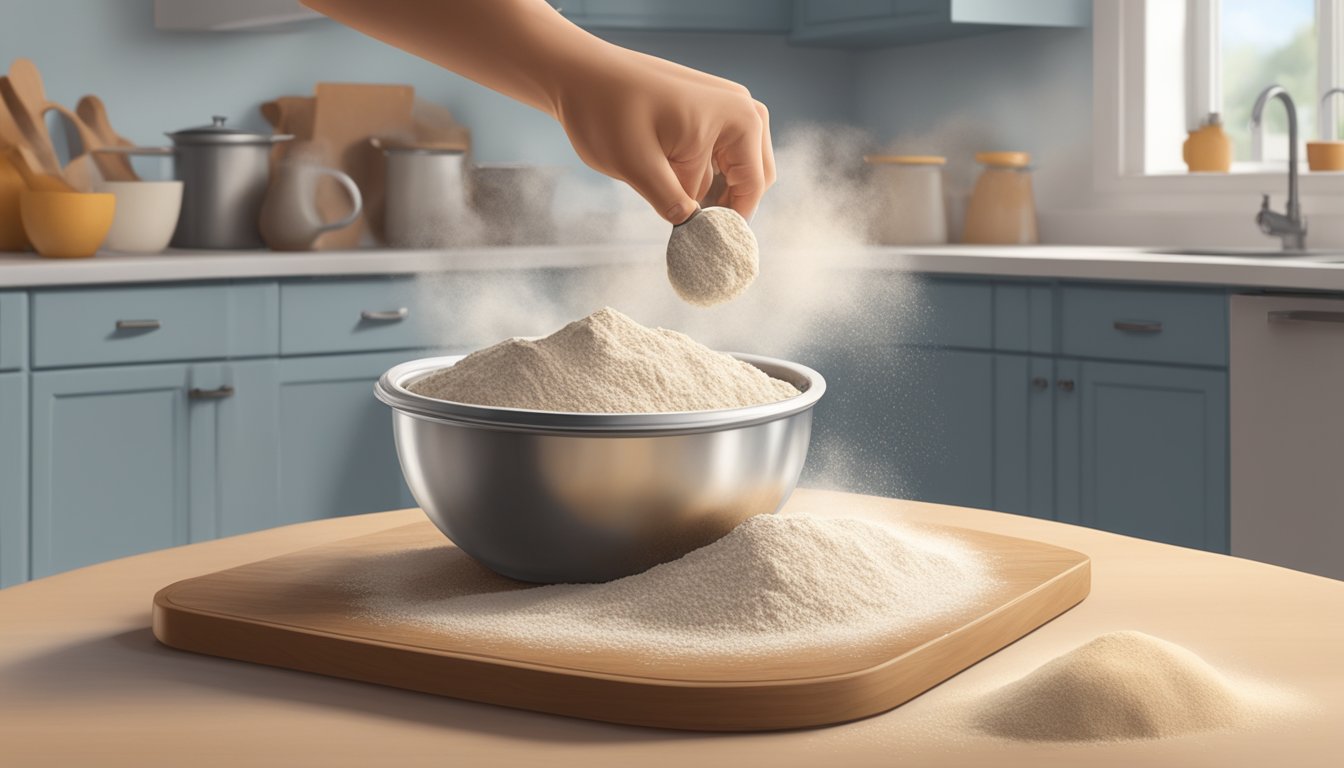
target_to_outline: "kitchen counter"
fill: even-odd
[[[992,512],[820,491],[798,491],[789,506],[823,514],[850,513],[944,523],[1045,541],[1085,552],[1093,558],[1093,594],[1077,608],[895,711],[846,725],[795,732],[745,735],[701,734],[622,727],[517,711],[180,652],[158,645],[150,631],[151,597],[167,583],[318,544],[390,528],[422,518],[416,509],[327,520],[155,552],[74,571],[0,591],[0,765],[202,765],[310,764],[662,766],[759,765],[781,766],[948,765],[1174,765],[1187,766],[1334,765],[1344,743],[1344,583],[1252,562],[1163,545],[1053,522]],[[1170,740],[1089,745],[1011,743],[960,732],[955,727],[979,695],[1104,632],[1134,628],[1187,646],[1227,672],[1253,676],[1283,689],[1299,701],[1291,715],[1248,731],[1205,734]]]
[[[576,246],[486,247],[434,250],[369,249],[349,251],[287,253],[263,251],[230,252],[180,251],[156,255],[101,253],[93,259],[63,260],[40,258],[33,254],[0,253],[0,288],[345,275],[400,274],[453,271],[595,267],[625,265],[661,266],[664,247],[659,243]],[[1142,249],[1089,246],[991,246],[873,247],[825,255],[839,266],[933,273],[1035,278],[1255,287],[1285,290],[1344,291],[1344,265],[1294,259],[1219,257],[1151,254]]]

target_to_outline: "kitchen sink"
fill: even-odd
[[[1169,255],[1252,258],[1298,260],[1320,263],[1344,263],[1344,250],[1334,249],[1309,249],[1302,251],[1285,251],[1281,249],[1229,248],[1166,248],[1146,250],[1147,253]]]

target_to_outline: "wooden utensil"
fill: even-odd
[[[470,131],[453,117],[451,111],[441,105],[417,98],[414,103],[412,117],[413,121],[412,130],[415,144],[442,150],[458,150],[466,152],[471,148]]]
[[[27,149],[22,147],[14,146],[7,150],[8,159],[24,180],[25,185],[31,190],[44,191],[66,191],[70,192],[79,191],[59,174],[54,174],[41,170],[31,158]]]
[[[294,135],[294,140],[275,144],[271,154],[272,174],[276,171],[275,166],[297,147],[303,152],[312,140],[313,130],[314,97],[283,96],[271,101],[263,103],[260,108],[261,113],[276,133]]]
[[[58,173],[61,167],[43,119],[47,100],[40,74],[32,61],[24,57],[13,60],[8,73],[5,100],[14,119],[28,144],[28,148],[41,167],[49,173]]]
[[[977,551],[996,571],[996,584],[983,597],[900,639],[836,649],[832,652],[727,661],[659,661],[631,653],[586,654],[565,648],[528,646],[505,637],[472,640],[394,617],[370,615],[361,592],[348,586],[350,575],[379,567],[384,559],[415,553],[426,566],[422,579],[407,578],[406,589],[430,584],[436,597],[518,589],[524,585],[488,572],[450,544],[429,521],[423,521],[262,561],[169,585],[154,597],[153,632],[162,643],[185,650],[500,705],[611,722],[679,729],[730,731],[776,730],[845,722],[892,709],[1013,642],[1082,601],[1090,590],[1090,559],[1081,553],[1042,543],[964,529],[929,526]]]
[[[82,120],[101,147],[133,147],[134,143],[116,133],[111,124],[104,103],[97,95],[85,95],[77,103],[75,113]],[[94,148],[86,145],[85,151],[93,155],[93,160],[105,179],[113,181],[130,181],[141,180],[132,167],[129,156],[104,153],[93,154]]]
[[[365,227],[371,225],[376,233],[381,230],[384,195],[383,165],[381,153],[369,144],[368,139],[374,136],[403,134],[411,131],[414,91],[412,86],[326,83],[319,83],[315,89],[311,148],[319,153],[321,164],[342,170],[353,178],[363,194],[364,208],[361,221],[350,227],[322,235],[314,246],[318,249],[346,249],[358,246]],[[324,218],[332,221],[348,210],[348,200],[339,188],[333,184],[322,186],[317,203]],[[304,151],[303,147],[295,146],[290,152]]]

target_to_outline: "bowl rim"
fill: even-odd
[[[649,413],[593,413],[546,411],[476,405],[437,399],[411,392],[406,385],[421,376],[457,363],[467,355],[454,355],[420,358],[396,365],[380,376],[374,387],[375,398],[399,412],[431,421],[513,431],[560,434],[683,434],[749,426],[785,418],[811,409],[826,391],[826,382],[820,373],[806,366],[786,360],[764,356],[730,352],[731,356],[801,389],[800,394],[779,401],[729,409]]]

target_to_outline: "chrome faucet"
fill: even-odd
[[[1285,214],[1271,210],[1269,194],[1263,195],[1262,204],[1256,218],[1257,226],[1267,235],[1280,238],[1285,251],[1305,251],[1306,223],[1302,216],[1299,197],[1298,172],[1298,143],[1297,112],[1294,103],[1286,89],[1277,84],[1265,89],[1256,100],[1252,111],[1251,124],[1252,136],[1258,147],[1263,133],[1263,113],[1270,100],[1277,98],[1283,102],[1287,113],[1289,138],[1288,183],[1288,196]]]

